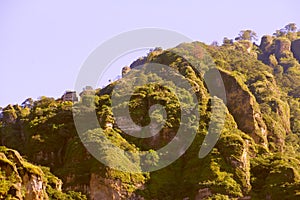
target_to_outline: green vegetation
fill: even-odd
[[[238,37],[234,39],[238,41],[244,40],[248,40],[250,41],[254,40],[257,40],[257,35],[254,31],[250,30],[244,30],[240,32]]]
[[[101,89],[84,91],[81,100],[76,103],[46,97],[42,97],[35,101],[29,98],[21,105],[9,105],[1,109],[0,128],[0,154],[0,199],[11,199],[30,195],[23,185],[32,179],[42,180],[43,188],[40,192],[51,199],[134,199],[208,199],[236,199],[240,198],[263,199],[300,199],[300,64],[297,54],[300,50],[296,44],[291,48],[300,37],[296,24],[291,23],[271,36],[263,36],[260,46],[251,42],[258,38],[253,30],[242,30],[235,40],[224,38],[223,45],[207,45],[200,42],[184,43],[167,50],[156,48],[124,70],[123,78]],[[138,170],[156,166],[163,156],[155,152],[176,138],[176,134],[181,125],[187,133],[196,132],[194,141],[184,154],[170,165],[157,171],[146,173],[131,173],[109,168],[95,158],[103,160],[108,164],[118,165],[122,170],[133,169]],[[213,139],[204,140],[211,121],[219,121],[225,111],[225,124],[218,133],[219,139],[211,151],[206,157],[199,159],[199,151],[202,146],[208,148]],[[122,127],[135,128],[130,123],[140,126],[146,126],[152,123],[165,123],[154,137],[138,138],[128,135]],[[191,86],[190,90],[194,92],[199,108],[194,112],[187,112],[194,104],[186,88],[176,86],[171,80],[181,74],[180,82],[187,81]],[[222,101],[225,97],[220,93],[209,93],[208,84],[214,84],[218,88],[223,81],[226,92],[226,102]],[[164,85],[160,84],[164,79],[152,71],[154,63],[169,66],[172,71],[168,71],[162,68],[156,71],[168,78]],[[145,159],[144,166],[136,153],[141,150],[151,152]],[[214,78],[208,72],[216,67],[220,73],[222,80]],[[82,140],[92,146],[95,154],[91,155],[82,144]],[[138,75],[135,67],[145,63],[144,75]],[[74,115],[79,122],[84,122],[85,126],[76,130],[73,119]],[[131,120],[126,115],[116,114],[116,109],[123,111],[128,107]],[[213,104],[225,109],[212,115]],[[119,150],[101,148],[109,145],[119,146]],[[139,85],[133,89],[132,94],[127,93],[132,83]],[[131,156],[126,157],[121,150],[129,151]],[[196,111],[200,116],[199,125],[196,119]],[[115,117],[123,117],[120,124]],[[90,113],[97,117],[96,121],[91,118]],[[163,107],[153,109],[157,103]],[[113,98],[120,98],[120,101],[113,102]],[[114,90],[118,85],[122,86],[118,91]],[[178,88],[176,95],[172,87]],[[128,102],[121,101],[128,97]]]

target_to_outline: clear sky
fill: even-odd
[[[0,92],[0,106],[5,106],[10,103],[20,103],[28,97],[36,98],[43,95],[58,98],[68,89],[73,89],[76,78],[80,68],[91,52],[103,42],[112,37],[123,32],[146,27],[153,27],[174,30],[196,40],[202,41],[209,44],[215,40],[221,42],[224,37],[235,38],[241,29],[252,29],[260,36],[273,33],[276,29],[280,29],[290,22],[295,22],[300,28],[300,0],[292,0],[279,1],[273,0],[256,0],[248,1],[226,0],[187,0],[183,1],[169,0],[118,0],[107,1],[95,0],[80,1],[74,0],[0,0]],[[133,54],[125,59],[121,59],[111,66],[114,72],[119,72],[122,67],[129,64],[129,60],[133,59]],[[108,73],[105,78],[112,79],[119,74]],[[134,56],[139,56],[137,52]]]

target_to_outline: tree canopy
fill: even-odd
[[[257,41],[257,36],[256,32],[255,32],[251,30],[243,30],[239,33],[238,37],[237,37],[234,39],[238,41],[243,40],[247,40],[251,41],[253,40]]]

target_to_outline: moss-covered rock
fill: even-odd
[[[70,196],[66,194],[62,193],[61,188],[62,184],[61,180],[56,177],[50,173],[49,169],[40,167],[35,165],[31,164],[21,157],[17,151],[1,146],[0,149],[0,198],[3,199],[18,199],[33,200],[52,199],[53,195],[59,195],[64,198],[59,199],[75,199]],[[77,193],[72,193],[75,195]],[[81,197],[84,199],[84,196]]]
[[[236,78],[228,72],[220,70],[221,74],[225,87],[226,91],[227,105],[228,109],[233,116],[237,124],[239,129],[248,134],[254,139],[256,143],[260,144],[267,148],[267,143],[266,126],[263,120],[260,112],[259,107],[254,97],[250,92],[246,85],[241,81],[237,78]]]

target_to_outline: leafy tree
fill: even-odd
[[[233,44],[233,40],[226,37],[224,37],[223,41],[223,45],[232,45]]]
[[[240,30],[239,36],[234,39],[238,41],[243,40],[247,40],[251,41],[253,40],[257,41],[257,35],[254,31],[250,30],[242,30],[241,32]]]
[[[289,23],[289,24],[285,26],[285,30],[288,32],[296,32],[297,31],[297,27],[295,23]]]
[[[272,34],[277,37],[286,37],[291,40],[295,39],[295,37],[297,34],[297,25],[294,23],[290,23],[285,26],[286,27],[279,29],[281,30],[276,30],[276,32]]]

